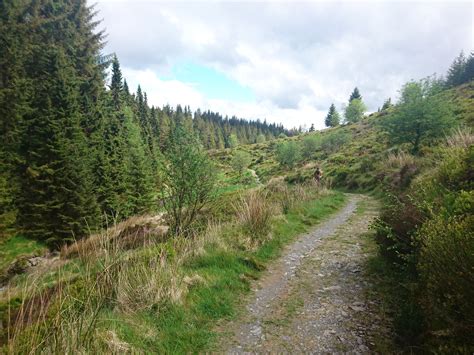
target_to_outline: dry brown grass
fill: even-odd
[[[234,206],[236,211],[237,219],[243,227],[247,234],[256,238],[261,237],[269,233],[270,227],[270,222],[275,210],[269,202],[267,198],[267,193],[260,190],[251,190],[249,193],[241,197],[240,201]]]
[[[121,264],[120,270],[114,278],[114,286],[117,307],[122,312],[126,314],[131,314],[145,310],[159,312],[160,304],[167,302],[175,304],[180,303],[187,290],[186,286],[176,264],[167,262],[164,256],[157,258],[155,257],[148,260],[141,258],[134,260],[128,260],[125,264]]]
[[[470,129],[466,128],[457,128],[452,135],[447,138],[447,145],[450,147],[468,148],[474,144],[474,135]]]
[[[61,258],[67,258],[76,257],[80,255],[91,254],[95,256],[99,253],[104,250],[103,246],[104,242],[109,244],[113,241],[117,242],[117,247],[124,249],[134,249],[141,246],[145,246],[165,240],[169,228],[164,224],[162,215],[151,216],[146,215],[144,216],[135,216],[115,225],[100,233],[92,235],[90,237],[77,241],[70,245],[64,246],[61,251]]]
[[[130,255],[124,252],[130,247],[119,236],[131,226],[129,222],[100,234],[95,235],[92,241],[75,249],[80,267],[75,278],[64,281],[63,274],[71,271],[58,269],[55,285],[45,289],[44,282],[34,273],[25,284],[21,295],[22,303],[19,308],[10,314],[8,328],[8,343],[5,350],[9,353],[102,353],[113,348],[127,347],[126,343],[122,343],[116,336],[104,335],[104,329],[100,329],[101,310],[105,307],[111,307],[123,314],[131,314],[145,310],[159,312],[161,303],[179,303],[192,283],[197,281],[192,279],[185,282],[179,268],[181,261],[179,257],[170,262],[166,252],[145,254],[135,253]]]
[[[393,153],[389,154],[385,162],[385,166],[388,168],[393,169],[400,169],[407,166],[413,166],[415,163],[415,157],[412,155],[408,153],[402,151],[394,154]]]

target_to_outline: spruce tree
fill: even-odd
[[[115,110],[120,110],[122,102],[122,92],[124,86],[122,82],[122,76],[118,59],[115,55],[112,64],[112,75],[110,87],[110,91],[112,98],[112,104]]]
[[[25,235],[46,241],[50,246],[55,247],[67,241],[85,236],[90,229],[95,227],[98,215],[98,210],[92,190],[92,177],[88,160],[83,158],[88,155],[85,137],[80,125],[81,118],[78,95],[79,91],[75,79],[74,70],[61,48],[41,46],[35,54],[36,86],[31,100],[33,109],[25,118],[20,147],[21,165],[19,166],[20,186],[18,209],[18,221]]]
[[[127,201],[127,171],[125,167],[126,163],[126,145],[123,120],[124,122],[123,113],[113,111],[108,114],[104,123],[104,128],[101,135],[101,145],[97,160],[95,164],[96,178],[95,184],[97,197],[102,211],[107,217],[107,219],[120,219],[130,215],[131,209]]]
[[[340,116],[336,109],[334,104],[331,104],[327,115],[325,121],[325,125],[328,127],[334,127],[340,124]]]
[[[471,52],[469,56],[466,61],[465,68],[462,80],[464,84],[471,81],[474,80],[474,52]]]
[[[463,77],[465,73],[466,65],[466,58],[462,50],[461,53],[455,59],[448,70],[446,81],[446,87],[453,87],[459,85],[463,83]]]
[[[126,183],[127,187],[126,192],[129,209],[129,214],[140,214],[150,210],[153,204],[152,194],[155,187],[151,160],[147,157],[145,145],[141,138],[140,129],[133,119],[133,114],[131,109],[127,107],[124,111],[124,133],[126,148],[125,164],[126,176]]]
[[[349,101],[350,102],[355,99],[360,99],[361,101],[362,97],[363,96],[361,96],[357,87],[356,86],[350,96]]]
[[[391,102],[391,98],[388,98],[384,103],[381,109],[382,111],[386,110],[391,107],[393,106]]]

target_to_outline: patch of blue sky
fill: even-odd
[[[255,102],[255,95],[251,89],[242,85],[225,74],[213,68],[189,62],[185,62],[175,65],[173,68],[171,74],[167,79],[173,79],[192,84],[196,89],[209,99],[217,99],[242,102]]]

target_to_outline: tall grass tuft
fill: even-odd
[[[237,218],[244,230],[248,235],[257,239],[267,235],[270,229],[272,216],[274,211],[273,207],[269,202],[267,198],[267,193],[257,190],[253,190],[242,197],[235,207]]]
[[[448,147],[468,148],[474,144],[474,135],[469,128],[457,128],[451,136],[447,137],[447,143]]]
[[[34,279],[28,281],[20,297],[24,300],[18,309],[9,315],[7,352],[11,354],[24,353],[102,353],[118,347],[129,349],[128,345],[102,326],[104,322],[103,316],[105,309],[115,309],[125,315],[143,311],[160,312],[161,305],[180,302],[187,291],[187,286],[178,270],[179,263],[169,261],[165,248],[159,248],[148,254],[144,248],[142,253],[133,253],[127,252],[129,246],[120,238],[111,237],[111,233],[116,233],[115,228],[94,236],[94,241],[84,245],[72,247],[78,254],[77,264],[79,271],[74,279],[64,278],[65,271],[59,270],[54,287],[44,288],[44,280]],[[146,237],[148,248],[158,247],[150,238]]]
[[[397,153],[392,153],[388,155],[385,164],[386,167],[390,169],[400,169],[406,166],[411,166],[415,164],[415,157],[412,155],[408,153],[401,151]]]

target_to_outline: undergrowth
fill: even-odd
[[[8,325],[3,336],[5,342],[3,350],[10,353],[49,352],[154,352],[167,353],[204,351],[211,349],[216,340],[215,326],[221,321],[235,316],[242,296],[250,290],[250,281],[258,277],[269,262],[278,256],[283,247],[297,235],[339,208],[345,199],[342,193],[328,191],[315,185],[290,188],[298,197],[282,214],[282,201],[286,194],[266,190],[243,192],[239,200],[247,206],[246,218],[238,218],[242,205],[232,205],[234,217],[221,221],[211,215],[207,215],[208,225],[202,233],[191,238],[147,238],[138,234],[147,243],[122,243],[116,228],[95,237],[94,241],[79,247],[71,247],[70,252],[63,252],[65,265],[59,265],[51,284],[44,286],[44,275],[35,275],[36,279],[12,281],[9,299],[3,309],[3,322]],[[274,213],[267,215],[257,234],[248,224],[262,221],[252,213],[268,208]],[[204,213],[212,213],[212,209]]]

